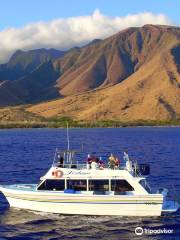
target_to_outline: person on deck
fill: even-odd
[[[92,158],[90,154],[88,154],[87,159],[87,169],[91,169]]]
[[[119,168],[120,164],[120,161],[116,156],[115,161],[115,167],[116,169]]]
[[[129,157],[127,152],[125,150],[124,155],[124,159],[126,162],[126,168],[130,173],[133,169],[132,164],[132,161],[130,161]]]
[[[123,157],[125,161],[125,162],[129,161],[129,156],[127,151],[124,151],[124,157]]]
[[[104,169],[105,165],[101,157],[100,158],[98,163],[99,165],[99,169],[102,169],[100,170]]]
[[[58,161],[57,164],[58,162],[58,167],[59,167],[63,168],[64,162],[64,158],[60,155],[56,156],[58,157]]]
[[[111,154],[109,158],[109,163],[108,164],[111,169],[114,169],[115,165],[115,159],[116,159],[112,153]]]

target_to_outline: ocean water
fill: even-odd
[[[180,211],[171,215],[158,217],[132,217],[90,216],[70,216],[54,214],[41,213],[10,208],[2,194],[0,194],[0,239],[42,239],[46,240],[65,239],[80,239],[84,240],[88,239],[119,240],[133,239],[180,240]],[[170,195],[180,199],[180,127],[164,127],[160,128],[156,127],[152,128],[149,127],[145,128],[91,129],[70,129],[70,140],[71,148],[79,150],[83,147],[84,153],[78,156],[80,162],[86,157],[86,154],[91,152],[98,153],[102,156],[108,156],[111,152],[115,152],[121,159],[123,156],[123,151],[128,150],[130,158],[141,163],[149,163],[151,166],[151,174],[148,181],[153,190],[163,187],[170,189]],[[0,184],[29,183],[37,183],[39,179],[48,169],[52,163],[54,154],[56,148],[63,149],[67,149],[66,134],[66,129],[18,129],[14,130],[0,130]],[[172,234],[144,234],[138,237],[134,232],[136,227],[140,227],[153,230],[164,229],[172,230]]]

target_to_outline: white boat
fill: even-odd
[[[40,178],[40,182],[37,184],[17,184],[0,186],[0,189],[8,201],[11,207],[52,213],[67,214],[96,215],[140,216],[159,216],[165,212],[174,212],[178,210],[179,206],[177,202],[167,200],[167,189],[160,189],[157,193],[152,193],[150,188],[146,181],[146,177],[141,174],[144,173],[148,173],[149,167],[146,165],[141,165],[133,164],[129,159],[127,154],[125,153],[125,159],[126,163],[124,166],[122,163],[112,164],[111,160],[115,156],[111,156],[109,165],[103,163],[101,159],[88,156],[88,163],[86,159],[84,164],[79,164],[75,157],[76,153],[77,152],[68,150],[62,152],[56,151],[54,162],[46,174]]]

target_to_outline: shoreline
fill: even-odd
[[[13,121],[7,122],[0,122],[0,129],[21,129],[35,128],[33,129],[40,128],[55,128],[53,129],[60,128],[66,128],[67,122],[69,123],[69,127],[74,128],[115,128],[136,127],[180,127],[180,120],[160,121],[144,121],[146,120],[132,121],[123,122],[119,121],[104,121],[88,122],[72,121],[71,119],[69,122],[67,118],[67,121],[29,121],[11,122]]]

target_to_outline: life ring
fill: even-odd
[[[63,176],[63,172],[61,170],[57,170],[52,172],[52,176],[59,178],[61,178]]]

